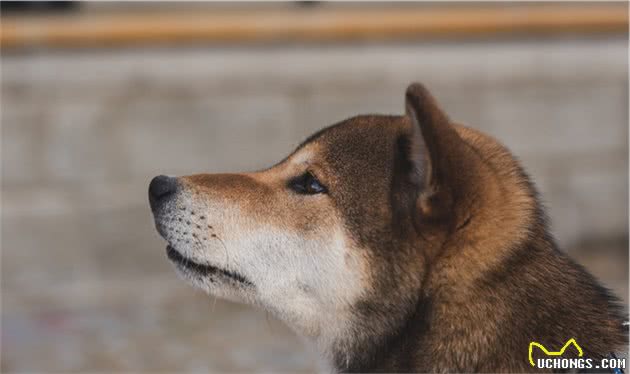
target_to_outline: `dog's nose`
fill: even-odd
[[[177,178],[163,175],[159,175],[152,179],[149,186],[149,199],[152,206],[157,202],[164,199],[170,195],[176,192],[177,188]]]

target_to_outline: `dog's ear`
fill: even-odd
[[[415,185],[420,189],[416,203],[419,213],[426,217],[436,217],[443,216],[449,208],[452,200],[452,187],[449,180],[449,174],[452,168],[449,161],[450,156],[449,152],[455,143],[460,141],[459,137],[452,126],[446,114],[442,111],[433,97],[424,86],[418,83],[413,83],[406,89],[406,114],[410,121],[412,128],[409,157],[413,166],[413,173],[412,178]]]

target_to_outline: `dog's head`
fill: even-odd
[[[474,157],[447,118],[424,87],[414,83],[406,92],[406,116],[365,115],[351,118],[314,134],[285,159],[273,167],[259,172],[232,174],[202,174],[176,178],[160,176],[151,181],[149,195],[157,229],[168,244],[167,253],[183,277],[211,294],[233,300],[259,305],[271,311],[304,335],[331,340],[349,331],[385,329],[406,317],[400,306],[415,305],[420,297],[427,267],[451,233],[469,224],[474,203],[467,204],[463,197],[471,195],[476,164],[465,161]],[[380,318],[382,326],[368,324]],[[454,209],[463,204],[467,209]]]

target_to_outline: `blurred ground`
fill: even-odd
[[[249,170],[265,167],[287,155],[308,133],[357,113],[403,113],[403,92],[409,81],[421,81],[430,87],[452,117],[494,135],[508,145],[523,161],[543,193],[557,237],[563,248],[586,266],[628,304],[628,132],[627,39],[621,38],[432,43],[274,46],[266,48],[159,48],[75,51],[27,51],[2,55],[2,371],[61,372],[108,371],[314,371],[315,357],[286,328],[261,312],[208,298],[177,279],[164,255],[164,245],[154,231],[146,196],[147,184],[153,175]]]

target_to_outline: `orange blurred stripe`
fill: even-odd
[[[104,15],[26,16],[2,17],[0,28],[0,47],[24,47],[36,45],[67,47],[140,44],[190,41],[233,42],[288,41],[341,41],[365,39],[426,38],[438,36],[472,37],[482,35],[508,35],[512,34],[628,32],[628,9],[625,3],[610,4],[581,4],[561,5],[543,4],[513,5],[506,7],[453,6],[437,8],[361,9],[312,9],[241,11],[203,11],[168,14],[163,13]]]

